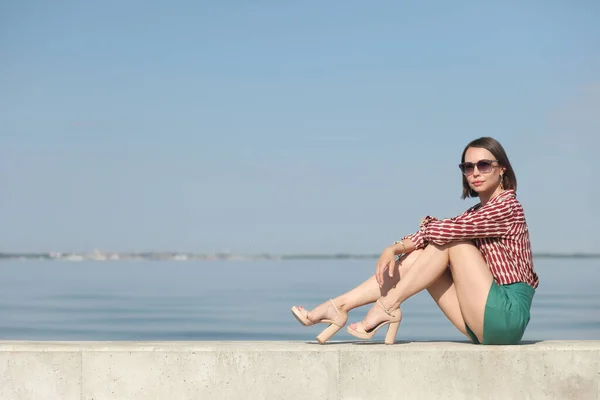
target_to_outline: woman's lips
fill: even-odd
[[[481,186],[483,183],[483,181],[475,181],[471,184],[474,186]]]

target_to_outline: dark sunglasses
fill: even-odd
[[[475,165],[480,173],[488,173],[492,170],[494,162],[498,162],[498,160],[489,160],[483,159],[485,160],[480,160],[476,163],[466,162],[459,164],[459,167],[464,175],[468,176],[473,174]]]

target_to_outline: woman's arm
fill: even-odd
[[[460,215],[452,218],[440,219],[430,216],[425,217],[421,222],[419,231],[403,237],[401,241],[407,248],[406,253],[422,248],[430,242],[442,245],[455,240],[462,240],[487,237],[496,237],[505,234],[510,228],[514,222],[514,212],[510,198],[500,202],[489,204],[476,211],[476,207],[472,207]],[[402,253],[402,245],[398,242],[393,248],[396,255]]]
[[[394,255],[398,255],[407,254],[417,249],[417,248],[413,242],[410,238],[405,238],[398,242],[397,242],[389,247],[393,253]]]
[[[515,216],[513,208],[513,204],[509,199],[497,202],[485,206],[476,211],[459,216],[451,219],[433,220],[426,221],[421,227],[420,232],[420,236],[425,242],[443,245],[453,241],[480,238],[504,236],[510,229],[514,222]]]

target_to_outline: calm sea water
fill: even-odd
[[[347,290],[366,279],[374,270],[375,260],[296,260],[292,261],[166,261],[90,262],[0,261],[0,339],[37,340],[312,340],[323,326],[303,327],[292,316],[289,310],[294,303],[310,307]],[[560,339],[600,339],[600,259],[541,259],[535,261],[541,282],[533,302],[532,319],[523,340]],[[420,293],[405,303],[402,323],[397,340],[464,340],[437,307],[427,293]],[[365,316],[368,306],[351,312],[350,321],[359,321]],[[339,340],[354,340],[343,330],[333,338]]]

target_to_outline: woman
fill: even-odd
[[[316,338],[322,345],[346,324],[348,311],[360,306],[375,302],[363,321],[349,325],[347,331],[356,338],[369,339],[382,327],[387,326],[385,344],[393,344],[402,316],[400,306],[408,298],[426,289],[453,325],[473,342],[479,344],[519,344],[530,319],[530,308],[539,280],[534,270],[528,229],[522,206],[516,198],[517,179],[502,145],[493,138],[484,137],[472,141],[464,149],[459,167],[462,173],[463,192],[462,198],[479,197],[480,202],[457,217],[442,220],[429,216],[423,219],[419,230],[383,250],[377,264],[375,275],[351,291],[318,306],[310,311],[294,306],[292,312],[298,321],[307,326],[319,323],[331,324]]]

